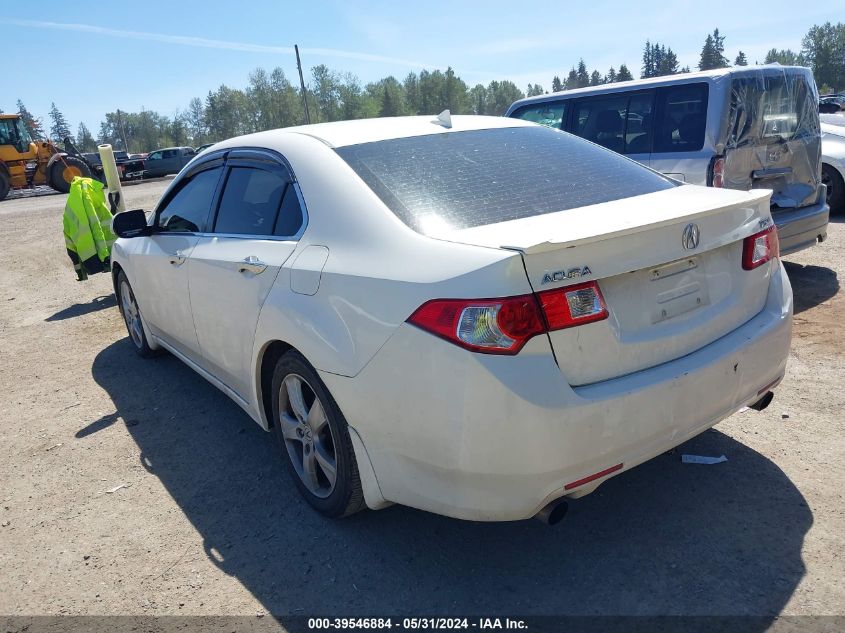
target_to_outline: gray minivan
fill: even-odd
[[[826,238],[829,211],[821,178],[821,148],[817,89],[809,68],[774,65],[722,69],[609,84],[566,91],[519,100],[510,106],[505,116],[524,119],[567,131],[623,154],[658,171],[688,183],[745,190],[753,188],[772,189],[772,215],[777,223],[782,254],[800,250]]]

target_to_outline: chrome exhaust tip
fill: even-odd
[[[558,499],[548,504],[533,517],[548,525],[555,525],[561,522],[566,515],[568,510],[568,502],[564,499]]]
[[[773,391],[767,391],[759,400],[754,403],[749,405],[749,408],[757,411],[761,411],[765,409],[769,406],[773,399],[774,395]]]

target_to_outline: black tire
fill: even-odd
[[[116,293],[117,302],[133,347],[138,355],[144,358],[150,358],[157,355],[158,351],[150,347],[144,331],[142,317],[132,289],[124,272],[122,270],[117,274]]]
[[[827,187],[827,200],[831,213],[845,213],[845,180],[844,182],[842,176],[833,166],[826,164],[822,164],[822,180]]]
[[[91,177],[92,175],[89,165],[83,160],[74,156],[63,156],[56,159],[54,163],[50,166],[49,183],[53,189],[62,193],[69,193],[71,183],[74,176]]]
[[[4,170],[0,170],[0,200],[5,199],[9,192],[11,188],[9,175]]]
[[[316,372],[300,353],[292,350],[282,356],[275,367],[272,384],[273,431],[290,475],[300,492],[312,507],[325,516],[335,518],[348,516],[365,508],[362,488],[347,423],[339,408]],[[289,398],[289,388],[287,380],[300,382],[302,397],[310,421],[318,400],[325,416],[314,416],[323,423],[314,424],[315,429],[305,438],[297,427],[298,438],[292,437],[290,430],[298,423],[304,429],[309,423],[296,415]],[[310,446],[310,460],[315,467],[313,481],[320,486],[314,492],[304,481],[308,478],[302,474]],[[333,453],[336,477],[332,484],[328,471],[321,465],[319,454],[324,460]]]

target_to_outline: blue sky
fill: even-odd
[[[469,85],[510,78],[524,90],[527,83],[539,83],[549,91],[553,74],[563,77],[582,56],[591,71],[625,63],[638,75],[643,44],[647,38],[673,47],[683,65],[695,66],[705,35],[718,27],[726,37],[726,54],[732,59],[741,48],[753,64],[771,47],[799,49],[802,37],[810,26],[843,18],[838,2],[803,2],[769,0],[750,11],[745,3],[734,3],[735,10],[699,0],[619,2],[592,0],[588,2],[443,2],[439,0],[366,2],[242,0],[103,2],[42,0],[38,2],[6,2],[0,20],[5,51],[17,51],[8,61],[0,97],[0,109],[12,111],[18,98],[46,122],[51,100],[56,102],[74,130],[81,120],[96,134],[105,111],[151,109],[170,115],[222,83],[243,88],[252,68],[281,66],[293,82],[297,76],[292,46],[299,43],[305,71],[321,62],[336,70],[352,72],[365,83],[392,74],[401,80],[408,72],[452,66]]]

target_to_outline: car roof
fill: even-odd
[[[522,105],[552,101],[563,98],[568,99],[573,96],[597,94],[606,92],[613,93],[618,91],[648,87],[691,82],[704,79],[715,79],[728,75],[752,75],[761,71],[787,71],[805,73],[810,73],[807,68],[796,66],[783,66],[779,64],[770,64],[766,65],[744,66],[729,67],[702,71],[675,74],[628,81],[611,83],[572,89],[520,99],[514,102],[508,109],[509,113]]]
[[[469,115],[451,115],[451,127],[446,127],[438,121],[437,116],[418,116],[377,118],[314,124],[271,130],[225,140],[214,144],[216,150],[247,145],[280,149],[286,135],[296,134],[312,137],[333,148],[392,139],[487,129],[525,127],[536,124],[519,120],[500,117]]]

